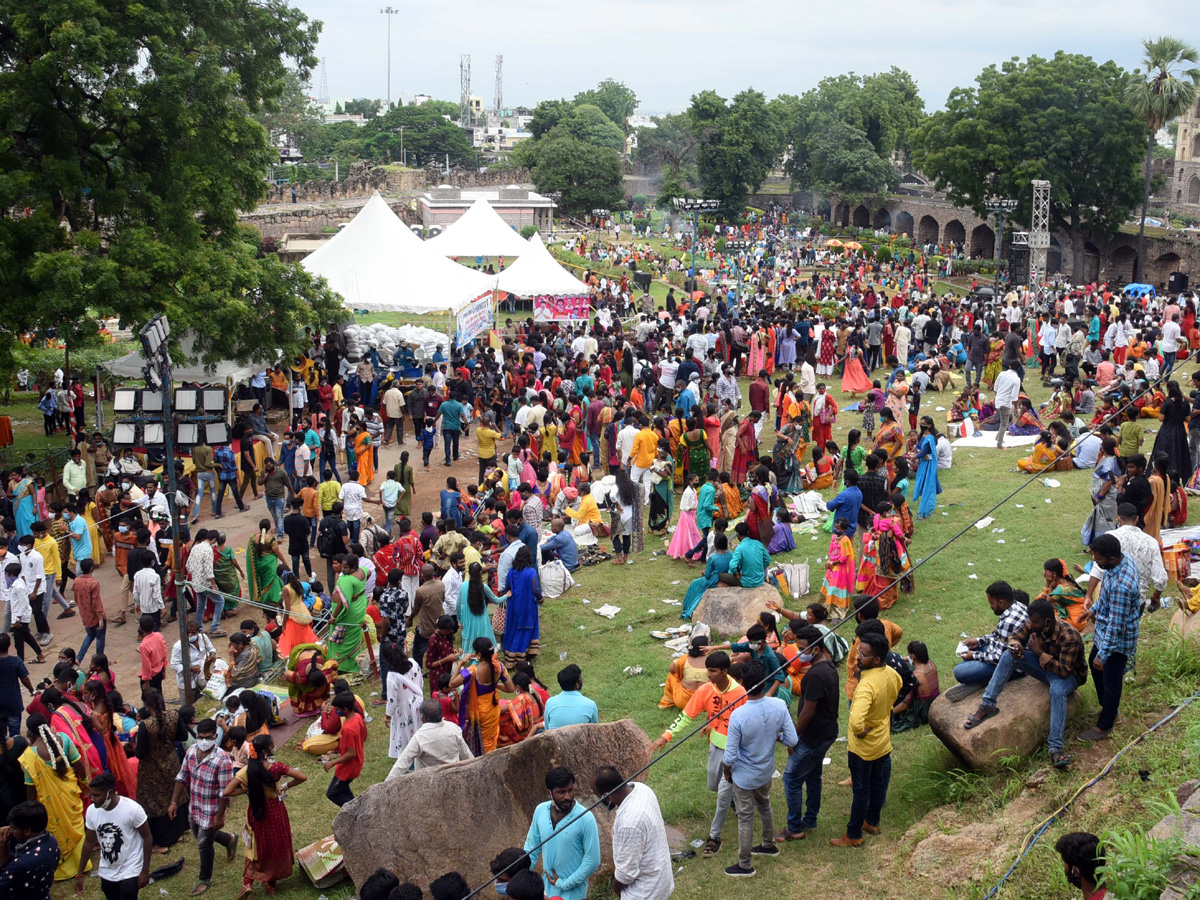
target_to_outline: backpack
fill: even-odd
[[[337,550],[337,520],[327,516],[320,521],[317,539],[317,547],[319,555],[323,558],[332,558]]]

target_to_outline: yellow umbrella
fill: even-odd
[[[844,249],[849,250],[861,250],[863,249],[861,244],[852,241],[844,244]]]
[[[826,246],[831,247],[842,247],[843,243],[839,240],[835,239],[831,239],[826,242]]]

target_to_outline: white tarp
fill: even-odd
[[[439,235],[425,242],[425,246],[444,257],[470,257],[473,263],[475,257],[518,257],[529,251],[529,244],[495,211],[487,200],[480,196],[459,219],[450,225]]]
[[[236,383],[247,380],[257,373],[269,368],[273,363],[242,363],[230,360],[223,360],[216,363],[209,369],[197,361],[189,365],[172,365],[172,378],[177,385],[183,382],[193,382],[224,385],[228,379]],[[103,367],[120,379],[142,379],[146,360],[139,349],[124,356],[102,363]],[[193,338],[186,333],[180,341],[180,350],[183,355],[192,357]],[[280,354],[276,351],[277,360]]]
[[[412,313],[455,313],[493,288],[494,278],[460,266],[430,250],[392,211],[376,192],[350,223],[323,246],[300,263],[308,272],[326,277],[331,288],[341,296],[347,308]]]
[[[558,296],[589,295],[589,287],[566,270],[550,253],[544,245],[539,234],[535,233],[528,242],[529,250],[520,259],[497,276],[497,285],[499,289],[523,298],[545,295]]]

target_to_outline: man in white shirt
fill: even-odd
[[[211,604],[213,608],[211,634],[218,637],[227,636],[226,632],[219,627],[225,604],[224,596],[219,592],[214,576],[215,544],[219,534],[216,530],[200,529],[197,533],[186,563],[188,578],[197,596],[196,613],[196,620],[198,627],[202,628],[207,606]]]
[[[1119,541],[1122,554],[1134,560],[1138,574],[1139,590],[1143,603],[1149,602],[1151,611],[1157,610],[1161,604],[1160,597],[1168,582],[1168,575],[1162,561],[1162,550],[1158,540],[1144,532],[1138,525],[1138,510],[1132,503],[1121,503],[1117,510],[1118,527],[1111,532]],[[1087,590],[1089,607],[1096,600],[1098,588],[1105,572],[1096,565],[1090,565]]]
[[[69,498],[73,501],[80,490],[87,489],[87,470],[86,465],[83,461],[81,451],[77,449],[72,451],[70,460],[65,464],[62,475],[62,482],[68,493]]]
[[[32,618],[32,608],[30,600],[30,588],[21,574],[22,566],[18,560],[9,557],[0,578],[0,600],[6,604],[7,617],[11,619],[11,633],[20,659],[24,661],[24,645],[30,646],[35,651],[35,659],[39,662],[44,661],[39,646],[30,633],[29,624]]]
[[[351,541],[358,542],[363,514],[363,502],[366,496],[366,491],[364,487],[356,482],[349,481],[342,484],[339,493],[339,498],[343,504],[343,518],[349,528]]]
[[[24,535],[19,542],[19,558],[22,570],[21,574],[29,590],[31,610],[36,610],[41,614],[33,616],[37,621],[37,640],[43,646],[49,644],[52,639],[43,611],[45,607],[43,596],[47,585],[43,555],[35,549],[33,535]]]
[[[144,496],[136,504],[146,511],[148,515],[157,510],[169,517],[169,510],[166,495],[159,491],[156,481],[150,481],[146,483]]]
[[[80,864],[75,877],[75,893],[82,896],[87,867],[94,852],[99,849],[98,871],[103,895],[107,897],[136,898],[141,888],[148,886],[153,842],[145,809],[135,801],[118,795],[116,781],[112,773],[102,772],[90,781],[91,804],[85,816],[85,833]]]
[[[144,566],[134,576],[132,587],[132,594],[140,613],[154,616],[156,627],[161,627],[161,615],[165,605],[163,600],[161,578],[157,571],[151,566]]]
[[[1170,315],[1170,320],[1164,324],[1162,331],[1161,347],[1164,363],[1161,371],[1164,376],[1169,375],[1175,366],[1181,329],[1178,323],[1179,317],[1178,312]]]
[[[617,433],[616,442],[619,459],[627,465],[631,455],[634,441],[639,431],[636,414],[632,411],[626,414],[623,426]]]
[[[420,769],[434,767],[463,760],[472,759],[473,755],[462,736],[462,728],[455,723],[444,721],[441,705],[437,699],[424,699],[421,704],[422,725],[411,737],[387,776],[389,780]]]
[[[1041,356],[1041,372],[1042,376],[1052,375],[1055,362],[1055,347],[1058,331],[1048,315],[1039,327],[1038,337]]]
[[[1080,436],[1075,446],[1075,452],[1073,459],[1075,467],[1079,469],[1093,470],[1098,460],[1102,444],[1102,439],[1099,435],[1089,432],[1085,429],[1081,429]]]
[[[1013,421],[1014,407],[1019,395],[1021,386],[1020,378],[1016,369],[1017,364],[1010,363],[1010,367],[1001,372],[997,377],[995,384],[995,403],[998,420],[997,447],[1003,450],[1005,433]]]
[[[948,470],[952,468],[953,453],[951,444],[946,434],[942,433],[938,437],[936,444],[937,458],[937,468],[940,470]]]
[[[593,777],[593,790],[607,808],[616,810],[612,827],[612,854],[614,869],[611,890],[623,900],[668,900],[674,889],[671,858],[663,819],[657,798],[653,790],[643,783],[627,782],[618,770],[611,766],[601,766]]]
[[[816,386],[815,369],[805,358],[800,368],[800,373],[799,386],[804,400],[811,405],[816,395]]]
[[[187,626],[189,642],[189,656],[192,684],[195,693],[202,692],[207,683],[206,672],[211,670],[211,665],[215,662],[217,655],[215,648],[208,636],[203,633],[196,621],[190,620]],[[185,680],[182,659],[182,641],[175,641],[168,665],[175,674],[180,697],[185,696]]]

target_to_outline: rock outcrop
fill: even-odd
[[[613,765],[629,777],[650,759],[650,739],[631,719],[610,723],[577,725],[554,730],[472,760],[415,772],[373,785],[338,813],[332,829],[343,851],[347,870],[357,886],[381,866],[423,887],[451,869],[460,872],[474,888],[491,878],[489,863],[501,850],[522,844],[536,806],[547,799],[543,776],[554,766],[566,766],[577,778],[576,800],[589,807],[595,800],[590,787],[592,775],[601,765]],[[602,871],[611,871],[611,813],[599,805],[593,812],[599,826],[602,851]]]
[[[981,701],[983,695],[980,691],[957,703],[951,703],[943,693],[930,707],[930,726],[935,735],[965,764],[972,769],[985,769],[995,766],[1001,757],[1011,755],[1029,756],[1045,742],[1049,732],[1050,708],[1049,688],[1032,676],[1009,681],[998,701],[1000,713],[971,730],[963,729],[963,724]],[[1069,697],[1068,717],[1078,709],[1080,702],[1078,690]]]
[[[756,623],[761,612],[768,611],[765,602],[769,600],[780,601],[780,591],[769,582],[756,588],[746,588],[719,585],[706,590],[693,615],[693,621],[707,623],[715,635],[719,635],[722,640],[738,640],[750,626]]]

